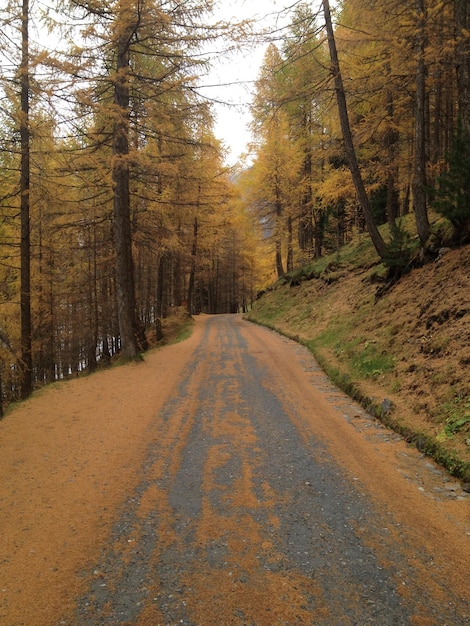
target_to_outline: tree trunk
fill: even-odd
[[[88,231],[89,236],[88,245],[88,285],[87,289],[88,311],[88,326],[89,330],[87,344],[87,367],[89,372],[95,371],[97,364],[96,354],[98,343],[98,330],[99,318],[98,313],[97,290],[98,279],[97,274],[97,254],[96,225],[94,217]]]
[[[470,40],[468,33],[470,26],[470,9],[468,4],[468,0],[455,0],[456,41],[457,39],[456,56],[458,95],[458,109],[461,122],[465,131],[470,133]]]
[[[287,258],[286,262],[287,272],[292,272],[294,268],[293,247],[293,236],[292,217],[289,215],[287,219]]]
[[[416,97],[415,160],[413,183],[413,205],[418,235],[422,246],[425,246],[430,234],[430,225],[427,212],[426,193],[426,76],[425,53],[426,44],[425,27],[425,0],[417,0],[418,27],[417,32],[417,48]]]
[[[157,276],[156,307],[156,340],[159,341],[163,338],[162,319],[164,316],[164,291],[165,269],[166,255],[162,254],[159,259],[158,263]]]
[[[136,358],[145,347],[142,343],[143,335],[137,320],[133,262],[130,208],[129,137],[129,106],[130,101],[129,86],[129,53],[130,39],[135,27],[127,16],[128,11],[123,9],[117,19],[121,20],[117,45],[117,59],[114,89],[115,118],[113,132],[113,166],[112,170],[113,182],[114,217],[114,240],[117,263],[117,283],[116,287],[121,350],[124,358]]]
[[[194,309],[194,290],[196,269],[197,253],[198,229],[198,221],[196,216],[194,220],[193,239],[191,257],[191,264],[189,280],[188,288],[187,305],[187,311],[190,316],[195,312]]]
[[[314,258],[318,258],[322,256],[324,234],[326,223],[326,217],[325,212],[322,208],[318,208],[313,214],[314,222]]]
[[[397,161],[399,137],[398,131],[394,125],[394,98],[393,91],[387,87],[387,115],[388,121],[385,136],[385,145],[387,149],[387,167],[388,171],[387,180],[387,197],[386,204],[387,222],[392,233],[397,231],[396,219],[399,213],[399,197],[396,185],[398,178],[398,166]],[[389,83],[391,80],[391,71],[390,64],[387,62],[386,69],[387,76]]]
[[[345,93],[339,62],[330,11],[329,0],[322,0],[326,26],[329,49],[332,67],[331,69],[334,80],[339,115],[346,155],[358,198],[370,237],[377,252],[381,258],[385,257],[387,250],[385,243],[373,220],[372,210],[370,204],[363,181],[358,163],[350,126]]]
[[[31,394],[32,390],[32,333],[31,310],[30,225],[30,149],[29,104],[29,0],[23,0],[22,9],[22,55],[20,71],[21,97],[20,137],[21,145],[21,166],[20,185],[21,197],[20,204],[21,226],[21,242],[20,246],[21,268],[20,310],[21,330],[21,397],[25,398]]]
[[[299,246],[302,251],[307,254],[310,259],[313,255],[314,241],[314,236],[312,220],[312,155],[309,146],[305,151],[303,162],[303,170],[304,182],[306,186],[302,195],[299,224]],[[311,132],[307,120],[304,120],[304,126],[306,134]]]
[[[277,276],[280,277],[284,275],[284,271],[282,259],[282,243],[281,239],[282,227],[281,221],[282,217],[282,204],[280,199],[281,195],[280,189],[276,185],[276,201],[275,212],[276,216],[275,235],[275,260],[276,266]]]

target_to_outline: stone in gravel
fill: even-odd
[[[392,401],[390,399],[386,398],[382,401],[381,408],[381,416],[382,418],[387,416],[391,414],[393,410],[394,406]]]

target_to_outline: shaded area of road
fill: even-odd
[[[199,319],[204,328],[201,339],[173,394],[147,430],[148,450],[135,487],[119,513],[101,558],[84,573],[89,591],[77,599],[76,614],[62,617],[61,624],[182,624],[189,625],[360,624],[470,624],[469,593],[465,571],[469,538],[465,528],[450,516],[456,507],[469,507],[469,500],[452,501],[453,508],[420,489],[389,464],[395,454],[407,455],[404,442],[387,443],[400,448],[386,451],[363,433],[372,421],[353,403],[330,386],[310,355],[302,348],[262,328],[243,322],[237,315]],[[362,430],[351,425],[354,419],[365,425]]]

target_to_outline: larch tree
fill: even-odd
[[[166,218],[160,209],[166,206],[173,186],[172,177],[178,168],[178,152],[185,152],[194,140],[182,126],[190,123],[189,106],[183,92],[190,94],[191,72],[198,65],[196,50],[208,32],[201,27],[201,17],[211,5],[189,2],[172,6],[161,6],[151,0],[142,1],[120,0],[98,8],[93,4],[81,4],[90,22],[89,33],[99,44],[101,54],[96,63],[105,72],[101,81],[91,74],[91,86],[83,102],[95,119],[103,121],[101,135],[105,141],[98,150],[105,154],[111,147],[110,168],[112,184],[114,241],[116,262],[116,283],[122,353],[127,357],[136,357],[145,346],[142,315],[149,307],[138,304],[143,300],[136,295],[136,278],[135,255],[139,254],[139,288],[142,274],[142,254],[138,252],[140,223],[150,224],[142,217],[149,211],[157,216],[154,221],[157,227],[154,235],[158,237],[158,223],[162,226]],[[174,285],[178,302],[182,298],[178,280]],[[179,253],[172,256],[172,268],[179,264]],[[180,125],[181,112],[186,112],[186,121]],[[152,164],[148,158],[152,150],[156,157]],[[162,254],[159,262],[163,263],[169,256]],[[181,41],[185,41],[185,53],[181,52]],[[183,130],[182,136],[177,137],[178,128]],[[177,235],[167,240],[177,242]],[[110,147],[106,134],[112,139]]]
[[[427,205],[434,177],[440,170],[444,156],[449,149],[454,127],[456,86],[455,75],[450,69],[456,64],[452,5],[434,0],[419,0],[412,6],[403,0],[375,0],[366,7],[354,0],[348,0],[342,6],[341,25],[338,29],[341,46],[340,51],[348,62],[349,75],[353,82],[355,95],[349,105],[353,129],[359,149],[358,155],[370,192],[374,194],[373,184],[386,184],[387,190],[386,198],[387,216],[391,231],[397,233],[393,218],[401,212],[406,213],[412,206],[421,246],[425,248],[431,231]]]
[[[302,167],[299,183],[300,188],[298,212],[298,242],[304,257],[321,256],[326,216],[325,208],[316,196],[315,187],[322,175],[325,120],[325,98],[328,75],[325,63],[325,50],[320,35],[321,29],[316,26],[316,17],[308,4],[300,4],[294,11],[290,26],[283,47],[283,66],[282,79],[284,92],[281,106],[286,112],[290,130],[290,140],[295,142],[302,154]]]
[[[211,2],[158,3],[151,0],[112,0],[101,2],[68,0],[44,10],[56,33],[68,28],[69,49],[45,50],[28,58],[28,73],[21,67],[21,18],[14,4],[0,38],[16,67],[2,63],[0,74],[2,93],[2,120],[8,121],[4,131],[0,132],[2,176],[0,183],[1,239],[0,331],[1,355],[5,365],[2,387],[12,396],[19,393],[22,344],[18,310],[22,283],[26,285],[20,258],[22,235],[19,217],[29,200],[29,236],[30,288],[22,291],[30,298],[32,350],[32,384],[41,384],[94,368],[120,351],[133,359],[145,345],[144,328],[151,331],[160,306],[185,305],[190,289],[198,303],[208,301],[200,293],[211,290],[211,308],[218,311],[236,308],[245,297],[239,287],[245,255],[238,222],[234,231],[229,208],[233,185],[228,172],[223,171],[220,146],[213,136],[209,107],[197,93],[196,79],[205,65],[199,44],[218,37],[222,28],[211,28],[201,19],[211,8]],[[34,121],[22,103],[21,78],[33,76],[37,62],[41,64],[41,86],[34,75],[28,88],[33,104]],[[24,130],[32,147],[29,184],[20,178]],[[213,276],[207,281],[205,262],[209,257]],[[39,26],[39,16],[35,12],[33,26]]]
[[[393,14],[394,10],[391,3],[378,0],[365,5],[355,0],[348,0],[342,6],[340,22],[336,30],[339,54],[348,68],[348,104],[352,131],[364,181],[371,201],[375,222],[379,225],[387,221],[392,233],[396,228],[396,219],[399,214],[399,195],[400,141],[406,132],[400,125],[403,102],[411,88],[399,73],[404,67],[405,59],[398,43],[400,37]]]
[[[338,55],[329,2],[328,0],[322,0],[331,64],[331,72],[333,77],[338,108],[338,113],[341,126],[346,156],[358,198],[371,240],[379,256],[383,259],[387,254],[387,246],[374,221],[369,198],[366,191],[355,149],[350,123],[345,90]]]
[[[295,146],[287,140],[289,128],[282,111],[279,110],[268,126],[269,130],[265,141],[258,149],[252,171],[250,189],[250,200],[257,213],[259,219],[264,225],[265,231],[273,242],[276,273],[280,278],[286,271],[292,271],[294,267],[293,207],[299,205],[298,194],[296,184],[299,179],[301,168],[301,155]]]
[[[302,154],[298,146],[291,139],[286,112],[283,107],[283,61],[278,49],[272,43],[267,49],[259,78],[256,83],[256,91],[252,107],[253,117],[252,131],[255,141],[256,158],[253,168],[252,200],[258,208],[259,217],[268,224],[274,244],[276,273],[281,277],[286,271],[292,271],[294,264],[293,235],[293,208],[300,205],[295,194],[300,175]],[[283,250],[284,244],[286,248],[286,265],[284,265]]]
[[[114,240],[117,264],[117,296],[119,327],[122,353],[125,358],[136,358],[142,350],[146,349],[145,337],[137,318],[134,269],[132,250],[131,217],[129,136],[130,132],[129,120],[130,114],[130,51],[132,40],[136,37],[141,18],[139,2],[134,3],[127,0],[121,0],[118,5],[114,27],[115,63],[115,72],[113,80],[114,95],[113,126],[112,136],[113,158],[112,163]]]

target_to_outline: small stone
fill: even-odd
[[[463,483],[462,486],[463,491],[467,492],[465,493],[470,493],[470,482],[466,482],[468,483]]]
[[[392,401],[387,398],[385,398],[382,403],[380,408],[381,412],[381,417],[384,417],[390,415],[393,410],[394,406],[392,402]]]

